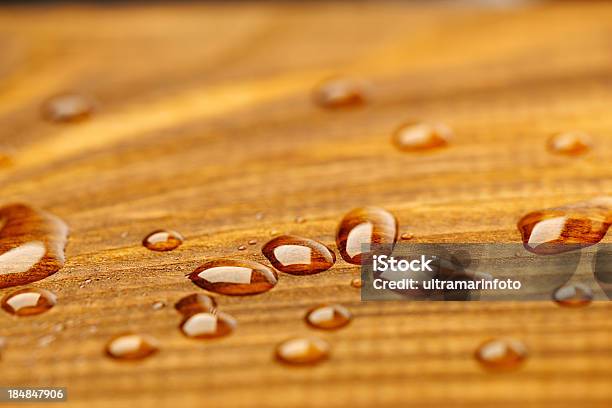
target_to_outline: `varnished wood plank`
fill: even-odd
[[[348,284],[359,269],[340,260],[326,273],[301,277],[282,274],[274,290],[254,297],[219,297],[221,309],[237,318],[239,326],[229,338],[202,343],[184,338],[177,329],[181,318],[171,305],[185,294],[201,291],[184,277],[205,261],[224,256],[267,262],[259,250],[274,231],[312,237],[334,248],[335,227],[345,212],[360,205],[380,205],[395,214],[402,228],[415,234],[415,242],[520,242],[516,222],[525,212],[612,193],[611,36],[612,6],[605,2],[551,2],[506,9],[424,3],[265,3],[257,4],[3,7],[0,11],[0,148],[9,152],[11,164],[0,168],[0,205],[23,201],[55,213],[71,226],[66,265],[60,272],[33,285],[58,293],[58,305],[49,312],[29,319],[0,315],[0,335],[8,339],[0,360],[0,385],[48,385],[69,387],[69,406],[288,406],[609,406],[612,398],[610,305],[597,302],[585,309],[567,310],[550,303],[463,303],[359,302],[359,291]],[[274,346],[286,337],[314,333],[302,321],[305,310],[321,302],[339,302],[354,312],[354,321],[341,331],[319,334],[333,345],[331,359],[317,367],[292,370],[273,361]],[[316,107],[310,98],[313,85],[335,73],[359,76],[372,82],[371,102],[358,109],[331,112]],[[447,122],[456,133],[449,147],[430,154],[402,154],[391,145],[391,133],[401,123],[414,118]],[[494,374],[482,370],[471,356],[486,337],[507,335],[522,339],[530,350],[526,365],[514,373]],[[72,126],[47,123],[40,116],[40,104],[51,95],[71,90],[96,97],[99,108],[90,120]],[[105,340],[125,330],[145,331],[161,340],[161,352],[137,364],[121,364],[103,356]],[[595,149],[579,158],[550,155],[545,146],[550,133],[568,129],[581,129],[593,135]],[[173,228],[187,237],[184,244],[170,253],[153,253],[139,243],[146,234],[158,228]],[[169,306],[156,312],[150,304],[163,300]],[[243,251],[236,249],[252,238],[259,242]],[[39,342],[47,335],[55,338],[45,347]]]

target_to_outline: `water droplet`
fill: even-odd
[[[56,296],[52,293],[44,289],[24,288],[5,295],[1,302],[2,308],[8,313],[19,316],[27,316],[40,314],[52,308],[56,303]]]
[[[108,357],[119,360],[140,360],[150,356],[157,352],[159,349],[157,340],[150,336],[139,334],[125,334],[112,338],[107,344],[105,350]]]
[[[216,309],[217,305],[215,299],[210,296],[202,294],[192,294],[184,297],[179,300],[175,305],[175,309],[180,313],[184,315],[191,315],[196,313],[205,312],[212,312]]]
[[[553,300],[562,306],[569,307],[581,307],[589,305],[593,299],[593,291],[587,286],[577,282],[576,284],[566,285],[559,288],[553,293]]]
[[[605,235],[612,221],[612,197],[602,197],[591,200],[529,213],[520,219],[517,226],[522,235],[524,246],[528,251],[538,254],[555,254],[577,249],[598,243]]]
[[[94,110],[95,104],[92,99],[83,95],[74,93],[66,93],[51,97],[43,103],[42,110],[43,117],[48,120],[54,122],[75,122],[83,120],[89,117]]]
[[[517,340],[504,338],[502,339],[491,339],[481,344],[475,352],[476,359],[486,368],[496,370],[507,370],[516,368],[523,363],[527,356],[527,350],[524,344]]]
[[[321,362],[329,357],[330,347],[328,343],[321,339],[313,337],[304,337],[302,338],[295,338],[286,340],[276,346],[276,355],[277,359],[284,363],[292,365],[313,365]]]
[[[414,234],[410,233],[411,232],[408,232],[401,234],[400,238],[403,240],[412,240],[410,239],[414,238]]]
[[[55,325],[54,325],[52,329],[55,332],[60,332],[64,330],[65,326],[63,323],[59,323]]]
[[[166,303],[162,301],[157,301],[152,304],[152,309],[155,310],[160,310],[166,307]]]
[[[323,305],[312,308],[307,313],[305,319],[310,326],[318,329],[331,330],[338,329],[349,324],[352,318],[352,316],[348,309],[340,305],[335,304],[333,305]]]
[[[87,285],[91,283],[92,281],[92,279],[85,279],[87,280],[83,281],[79,287],[80,288],[82,289],[83,288]]]
[[[237,249],[243,251],[241,250],[246,250],[247,247],[244,245],[240,245]]]
[[[222,337],[230,334],[235,328],[237,324],[236,320],[231,316],[227,314],[219,312],[200,312],[188,316],[181,322],[180,329],[184,335],[191,338],[206,339]]]
[[[581,132],[566,132],[560,133],[551,136],[548,141],[548,149],[554,153],[574,156],[582,154],[590,150],[592,143],[590,136]]]
[[[398,229],[398,223],[395,217],[390,213],[383,209],[375,207],[356,208],[346,214],[339,225],[336,237],[336,241],[338,249],[343,259],[347,262],[354,264],[361,264],[361,256],[363,252],[362,244],[393,244],[397,241]]]
[[[362,279],[359,277],[358,277],[351,280],[351,286],[355,287],[356,288],[361,288],[363,285]]]
[[[148,235],[143,241],[143,245],[147,248],[154,251],[170,251],[175,249],[183,243],[183,239],[182,235],[175,231],[169,230],[156,230]]]
[[[392,139],[394,144],[399,150],[406,151],[420,151],[443,147],[447,145],[453,134],[452,130],[447,125],[440,123],[428,123],[418,122],[405,124],[399,127],[394,133]]]
[[[52,275],[63,267],[65,261],[64,252],[68,234],[68,228],[62,220],[44,211],[36,210],[25,205],[17,204],[0,208],[0,288],[29,284]]]
[[[296,216],[294,220],[296,224],[297,223],[300,224],[305,222],[306,220],[306,219],[300,216]]]
[[[255,216],[256,220],[262,220],[264,217],[264,213],[260,212],[256,213]]]
[[[275,236],[281,233],[277,230],[271,230],[269,234],[271,235],[269,236]]]
[[[342,108],[355,107],[366,103],[369,95],[369,86],[365,81],[353,78],[343,77],[332,77],[318,84],[315,88],[313,93],[315,102],[320,106],[326,108]]]
[[[283,272],[296,275],[306,275],[319,273],[332,267],[335,262],[335,254],[330,249],[320,242],[310,239],[296,236],[282,235],[271,240],[263,246],[262,252],[275,268]]]
[[[253,261],[239,260],[230,260],[222,259],[208,262],[199,267],[188,276],[197,285],[207,290],[218,293],[228,295],[248,295],[261,293],[270,290],[276,285],[278,277],[275,271],[264,265]]]
[[[41,337],[38,341],[38,346],[41,347],[46,347],[56,340],[56,337],[52,335],[48,335]]]
[[[250,245],[255,245],[257,244],[257,240],[253,239],[251,240],[249,240],[248,243]]]

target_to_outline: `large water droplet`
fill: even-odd
[[[266,243],[262,248],[262,252],[275,268],[283,272],[296,275],[306,275],[319,273],[332,267],[335,262],[335,254],[330,249],[320,242],[311,239],[287,235],[283,235],[275,238]]]
[[[360,277],[356,277],[351,280],[351,286],[355,288],[361,288],[363,285],[362,279]]]
[[[0,208],[0,288],[29,284],[51,275],[63,267],[64,263],[64,249],[67,241],[68,229],[65,223],[58,218],[44,211],[36,210],[24,205],[18,204]]]
[[[1,301],[2,308],[8,313],[19,316],[27,316],[40,314],[49,310],[56,304],[56,296],[47,290],[31,288],[25,288],[7,294]]]
[[[562,306],[569,307],[581,307],[589,305],[593,299],[593,292],[587,285],[579,283],[562,286],[553,292],[553,300]]]
[[[276,355],[277,359],[284,363],[292,365],[313,365],[321,362],[329,357],[330,347],[328,343],[321,339],[313,337],[303,337],[285,340],[276,347]]]
[[[169,230],[158,230],[149,234],[143,241],[143,245],[147,248],[154,251],[170,251],[175,249],[182,244],[184,239],[181,234],[175,231]]]
[[[150,356],[157,352],[159,349],[157,341],[151,336],[139,334],[125,334],[112,338],[107,344],[105,350],[108,357],[119,360],[140,360]]]
[[[369,92],[369,86],[365,81],[353,78],[343,77],[333,77],[322,82],[316,86],[313,93],[315,102],[320,106],[327,108],[342,108],[355,107],[363,104],[367,101]]]
[[[237,324],[236,320],[231,316],[225,313],[219,312],[200,312],[188,316],[181,322],[180,329],[184,335],[191,338],[206,339],[221,337],[228,335],[234,330]]]
[[[503,338],[501,339],[491,339],[481,344],[475,352],[475,357],[480,364],[489,369],[496,370],[507,370],[516,368],[523,363],[527,356],[527,350],[524,344],[518,340]]]
[[[442,147],[447,145],[452,136],[452,130],[444,124],[440,123],[422,123],[418,122],[405,124],[399,127],[394,133],[392,139],[393,143],[399,150],[406,151],[422,151]]]
[[[175,305],[175,309],[180,313],[184,315],[191,315],[196,313],[205,312],[212,312],[217,308],[217,304],[214,298],[210,296],[203,294],[190,294],[180,299]]]
[[[58,122],[77,122],[88,118],[94,110],[95,104],[92,99],[83,95],[74,93],[66,93],[51,97],[43,103],[42,110],[43,117],[49,121]]]
[[[361,264],[362,261],[361,256],[364,251],[362,245],[365,244],[366,248],[371,244],[393,244],[397,241],[398,231],[398,223],[395,217],[390,213],[383,209],[375,207],[364,207],[355,209],[346,214],[339,225],[336,237],[336,241],[338,249],[343,259],[347,262],[354,264]]]
[[[189,278],[197,285],[207,290],[218,293],[228,295],[249,295],[261,293],[270,290],[276,285],[278,277],[275,271],[264,265],[253,261],[221,259],[208,262],[202,265],[189,275]]]
[[[598,243],[605,235],[612,221],[612,197],[602,197],[591,200],[529,213],[520,219],[517,226],[522,235],[523,242],[526,249],[537,254],[555,254],[577,249]]]
[[[333,305],[323,305],[310,309],[307,313],[305,317],[306,322],[312,327],[319,329],[330,330],[338,329],[349,324],[352,318],[352,316],[348,309],[340,305],[335,304]]]
[[[581,132],[565,132],[551,136],[548,141],[548,148],[552,153],[574,156],[582,154],[590,150],[592,143],[591,139],[589,135]]]

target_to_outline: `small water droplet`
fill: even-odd
[[[521,233],[524,245],[528,251],[538,254],[555,254],[573,250],[596,244],[603,239],[612,221],[612,197],[602,197],[591,200],[529,213],[520,219],[517,226]]]
[[[264,217],[264,213],[260,212],[256,213],[255,216],[256,220],[262,220]]]
[[[362,80],[354,78],[336,76],[323,81],[316,86],[313,93],[314,100],[320,106],[326,108],[344,108],[360,106],[366,103],[369,96],[369,84]]]
[[[401,234],[400,238],[403,240],[410,240],[414,238],[414,234],[409,232],[404,232],[406,233]]]
[[[38,341],[39,348],[40,347],[46,347],[56,340],[56,337],[52,335],[48,335],[41,337]]]
[[[243,251],[241,250],[246,250],[247,247],[244,245],[240,245],[237,249]]]
[[[95,106],[94,101],[90,98],[80,94],[74,93],[66,93],[51,97],[43,103],[42,110],[43,117],[47,120],[54,122],[77,122],[86,119],[93,113]]]
[[[278,278],[276,272],[264,265],[253,261],[221,259],[208,262],[202,265],[189,275],[189,278],[197,285],[207,290],[218,293],[228,295],[248,295],[262,293],[271,289],[276,285]]]
[[[321,362],[329,357],[330,347],[328,343],[321,339],[313,337],[302,337],[289,339],[282,342],[276,347],[276,356],[278,360],[284,363],[292,365],[313,365]]]
[[[52,275],[63,267],[65,260],[64,252],[68,235],[68,228],[62,220],[46,212],[34,209],[23,204],[16,204],[0,208],[0,288],[29,284]]]
[[[269,236],[275,236],[280,234],[280,231],[276,230],[271,230],[269,234],[271,235]]]
[[[105,349],[106,355],[114,359],[121,360],[140,360],[150,356],[159,351],[157,340],[150,336],[139,334],[124,334],[112,338],[107,344]]]
[[[175,309],[180,313],[184,315],[191,315],[196,313],[205,312],[212,312],[217,308],[217,304],[214,298],[210,296],[202,294],[193,294],[182,297],[175,305]]]
[[[64,330],[65,326],[63,323],[59,323],[55,325],[54,325],[52,329],[55,332],[60,332]]]
[[[356,288],[361,288],[363,285],[362,279],[359,277],[357,277],[351,280],[351,286],[355,287]]]
[[[421,151],[443,147],[447,145],[453,134],[452,130],[447,125],[440,123],[430,123],[418,122],[405,124],[399,127],[393,134],[392,140],[394,144],[399,150],[406,151]]]
[[[10,314],[18,316],[26,316],[37,315],[47,311],[53,307],[56,303],[56,296],[52,293],[43,289],[25,288],[6,294],[1,301],[1,305],[4,310]]]
[[[5,348],[7,344],[7,340],[6,337],[0,337],[0,350],[1,350]]]
[[[183,239],[182,235],[175,231],[169,230],[156,230],[148,235],[143,241],[143,245],[147,248],[154,251],[170,251],[175,249],[183,243]]]
[[[126,231],[125,231],[121,233],[120,236],[122,238],[126,238],[128,236],[128,232]]]
[[[98,332],[98,327],[94,325],[93,325],[88,328],[89,333],[93,334]]]
[[[581,155],[591,149],[592,143],[591,139],[589,135],[581,132],[563,132],[551,136],[548,141],[548,148],[552,153],[574,156]]]
[[[562,306],[569,307],[584,307],[591,303],[593,299],[593,291],[587,286],[580,283],[566,285],[557,289],[553,294],[553,300]]]
[[[271,262],[274,268],[283,272],[296,275],[306,275],[319,273],[332,267],[335,262],[335,254],[330,249],[320,242],[311,239],[287,235],[283,235],[275,238],[266,243],[262,248],[262,252],[267,259]]]
[[[527,356],[527,349],[523,343],[514,339],[500,338],[502,339],[491,339],[481,344],[475,352],[475,357],[480,364],[489,369],[496,370],[507,370],[516,368],[523,363]]]
[[[82,289],[83,288],[87,285],[91,283],[92,281],[92,279],[85,279],[87,280],[83,281],[79,287],[80,288]]]
[[[352,318],[352,316],[348,309],[340,305],[334,304],[332,305],[323,305],[312,308],[307,313],[305,317],[306,322],[312,327],[319,329],[332,330],[341,328],[349,324]]]
[[[296,216],[294,220],[296,224],[297,223],[300,224],[305,222],[306,220],[306,219],[300,216]]]
[[[249,240],[248,243],[250,245],[255,245],[257,244],[257,240],[253,239],[251,240]]]
[[[164,308],[165,308],[166,304],[164,301],[157,301],[152,304],[152,309],[155,310],[160,310]]]
[[[343,259],[347,262],[353,264],[362,264],[361,256],[363,252],[362,244],[393,244],[397,241],[398,231],[398,223],[395,217],[390,213],[383,209],[375,207],[356,208],[346,214],[340,222],[336,236],[336,241],[338,249]]]
[[[206,339],[222,337],[230,334],[235,328],[237,324],[236,320],[230,315],[220,312],[201,312],[189,315],[181,322],[180,329],[184,335],[191,338]]]

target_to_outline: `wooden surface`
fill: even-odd
[[[68,386],[69,406],[347,407],[444,406],[496,407],[612,405],[612,306],[604,301],[582,309],[563,309],[552,303],[359,302],[359,291],[348,284],[359,270],[340,259],[330,271],[314,276],[281,275],[276,289],[255,297],[219,297],[220,309],[237,317],[239,328],[228,338],[207,342],[186,340],[177,329],[180,318],[171,305],[184,294],[200,291],[184,276],[206,260],[224,257],[265,261],[259,250],[273,230],[316,238],[334,247],[335,226],[345,212],[361,205],[378,205],[395,213],[403,230],[415,233],[415,242],[518,242],[517,219],[527,211],[612,193],[612,3],[579,1],[495,9],[411,3],[324,4],[236,3],[207,5],[7,7],[0,8],[0,147],[12,156],[12,165],[0,167],[0,205],[23,201],[61,216],[71,227],[65,269],[31,286],[49,289],[58,294],[58,305],[42,316],[18,319],[0,312],[0,334],[8,339],[0,361],[1,386]],[[351,74],[373,82],[372,102],[361,109],[327,112],[311,104],[311,86],[331,74]],[[456,137],[448,148],[427,154],[405,154],[394,149],[389,140],[395,126],[412,119],[443,120],[455,129]],[[475,347],[490,336],[510,335],[526,342],[531,357],[519,371],[501,374],[483,371],[472,358]],[[316,334],[332,343],[332,359],[314,368],[289,368],[273,361],[273,348],[281,339],[302,334]],[[73,125],[50,124],[40,119],[40,103],[49,96],[69,89],[96,97],[100,110],[88,121]],[[105,340],[127,329],[152,334],[162,343],[161,353],[139,363],[118,363],[102,356]],[[301,320],[307,308],[322,302],[339,302],[356,315],[349,328],[317,334]],[[573,128],[594,134],[595,149],[581,158],[553,156],[544,147],[549,133]],[[148,251],[139,244],[146,234],[158,228],[175,228],[187,237],[183,246],[167,254]],[[253,238],[259,243],[242,252],[237,248]],[[150,304],[164,300],[169,306],[156,312]]]

